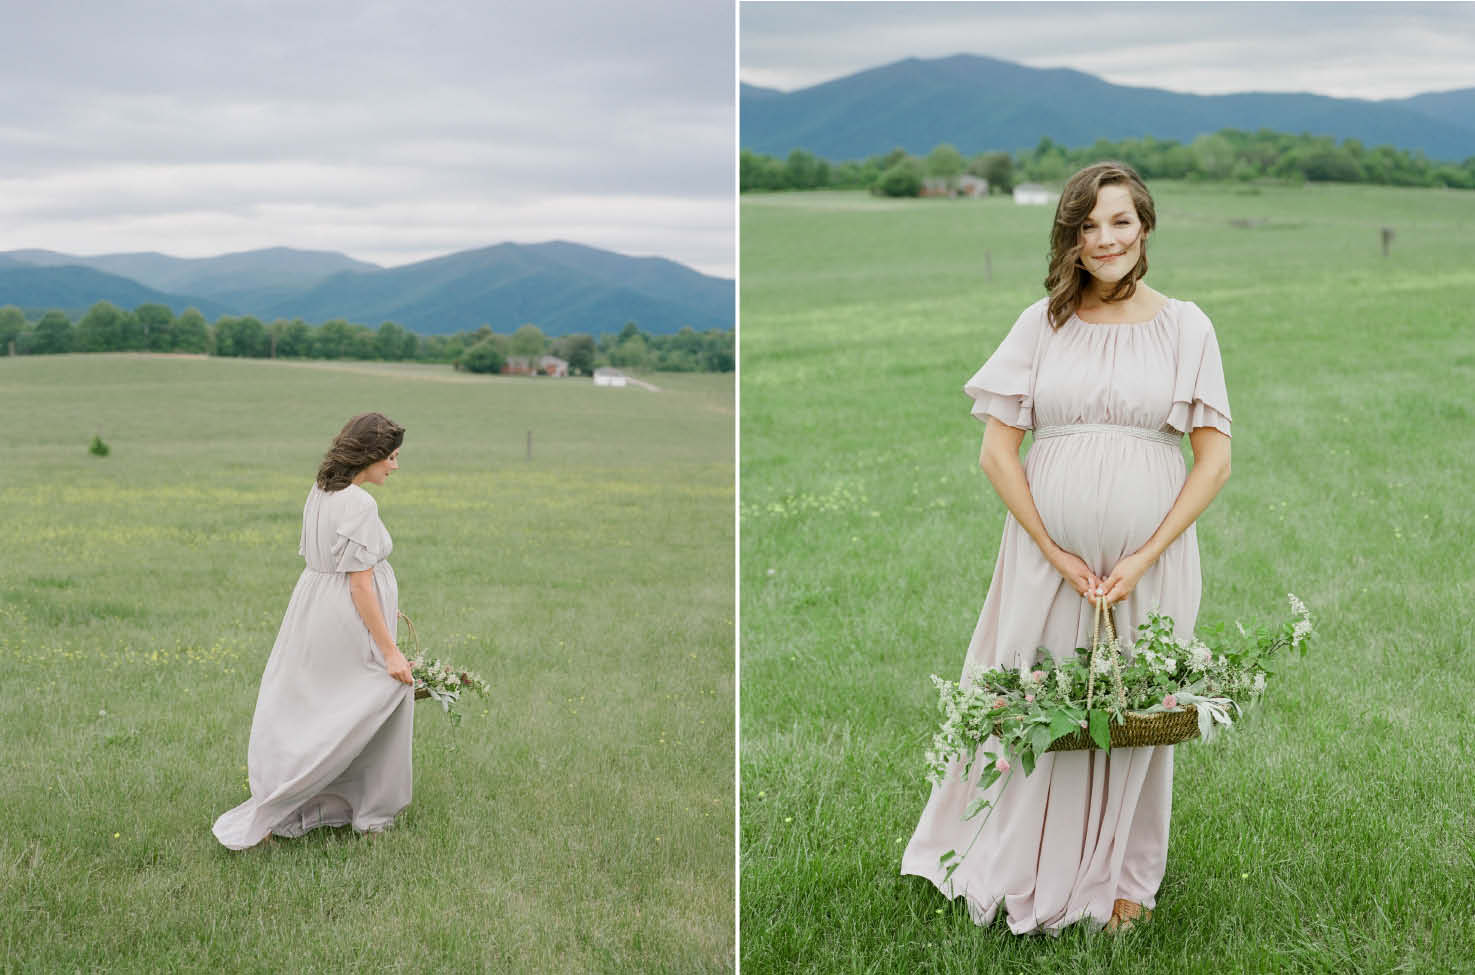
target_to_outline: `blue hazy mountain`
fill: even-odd
[[[107,301],[121,308],[131,309],[145,303],[158,303],[171,307],[177,315],[192,306],[211,320],[229,311],[226,306],[206,298],[168,293],[143,285],[132,279],[82,266],[34,266],[0,254],[0,305],[17,305],[33,317],[52,309],[63,310],[74,320],[89,307],[99,301]]]
[[[919,156],[946,141],[967,155],[987,150],[1032,149],[1044,136],[1068,147],[1085,147],[1097,141],[1147,137],[1188,142],[1198,135],[1228,128],[1357,138],[1369,147],[1385,144],[1408,150],[1421,150],[1432,159],[1458,161],[1475,154],[1475,89],[1425,94],[1406,99],[1374,101],[1297,93],[1186,94],[1161,89],[1120,86],[1071,69],[1037,69],[981,55],[958,55],[936,59],[907,59],[788,93],[742,84],[740,95],[740,147],[780,157],[799,147],[831,160],[860,159],[899,147]]]
[[[631,257],[578,244],[556,241],[529,245],[504,243],[392,268],[359,262],[340,254],[278,248],[190,260],[149,253],[81,257],[46,251],[11,251],[0,255],[0,304],[12,303],[31,310],[58,307],[72,312],[103,299],[125,307],[157,300],[179,311],[192,304],[212,319],[223,313],[253,315],[263,320],[300,318],[315,324],[337,318],[372,326],[388,320],[423,334],[445,334],[489,325],[501,332],[532,322],[548,334],[617,331],[629,320],[651,334],[672,333],[688,325],[698,330],[734,327],[734,281],[705,275],[665,258]]]

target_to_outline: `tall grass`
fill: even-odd
[[[596,389],[589,382],[477,379],[419,366],[340,369],[235,361],[77,355],[0,361],[0,755],[0,953],[5,971],[721,971],[733,969],[733,587],[732,380],[683,376],[663,392]],[[373,491],[392,537],[402,605],[430,650],[480,671],[494,687],[489,699],[471,698],[458,730],[428,701],[416,708],[414,801],[387,834],[367,839],[340,828],[242,853],[225,851],[209,832],[213,817],[246,798],[245,749],[259,678],[301,564],[296,549],[302,504],[325,446],[352,412],[379,409],[408,427],[398,473]],[[105,459],[86,452],[95,431],[113,448]]]
[[[1314,655],[1289,667],[1258,710],[1222,744],[1179,747],[1169,861],[1154,922],[1116,941],[1075,928],[1058,938],[1014,938],[1001,925],[981,930],[923,879],[899,876],[899,857],[927,798],[921,755],[936,719],[929,673],[955,678],[990,578],[1005,510],[976,466],[981,431],[960,388],[1027,305],[1041,295],[1050,211],[997,200],[884,202],[853,193],[747,196],[742,203],[741,552],[741,937],[744,972],[1310,972],[1475,971],[1475,767],[1469,723],[1475,704],[1475,511],[1470,503],[1475,464],[1470,390],[1475,387],[1475,218],[1471,194],[1365,187],[1241,188],[1155,184],[1159,213],[1148,281],[1166,294],[1196,301],[1214,321],[1225,360],[1234,419],[1233,478],[1199,523],[1205,588],[1201,620],[1257,619],[1282,612],[1288,590],[1312,606],[1322,635]],[[1390,257],[1380,256],[1379,229],[1396,229]]]

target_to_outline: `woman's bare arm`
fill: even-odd
[[[1050,563],[1080,595],[1087,597],[1100,581],[1080,557],[1064,550],[1050,538],[1032,497],[1019,452],[1026,431],[990,417],[987,424],[979,458],[980,466],[1011,513],[1034,541]]]
[[[1194,463],[1173,506],[1148,541],[1136,552],[1120,561],[1103,583],[1108,603],[1126,599],[1146,571],[1177,538],[1203,513],[1225,484],[1230,474],[1231,438],[1213,427],[1200,427],[1190,431],[1189,437],[1194,456]]]
[[[348,573],[351,598],[361,618],[384,657],[389,674],[396,679],[408,684],[413,682],[410,666],[398,647],[386,624],[383,611],[373,584],[372,569]]]

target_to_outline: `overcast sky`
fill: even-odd
[[[339,251],[388,266],[499,242],[566,239],[631,255],[660,255],[724,277],[734,274],[734,9],[730,0],[555,0],[510,4],[441,0],[148,0],[5,2],[0,70],[0,250],[35,247],[85,254],[151,250],[188,258],[276,245]]]
[[[1248,91],[1302,91],[1341,97],[1398,98],[1429,91],[1475,87],[1475,3],[807,3],[742,2],[740,30],[740,78],[745,82],[788,91],[910,57],[932,58],[961,53],[987,55],[1031,66],[1073,68],[1118,84],[1206,94]]]

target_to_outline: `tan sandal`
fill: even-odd
[[[1105,927],[1106,932],[1114,934],[1129,931],[1139,923],[1145,923],[1151,920],[1153,912],[1145,908],[1142,904],[1123,899],[1117,899],[1114,903],[1113,913]]]

